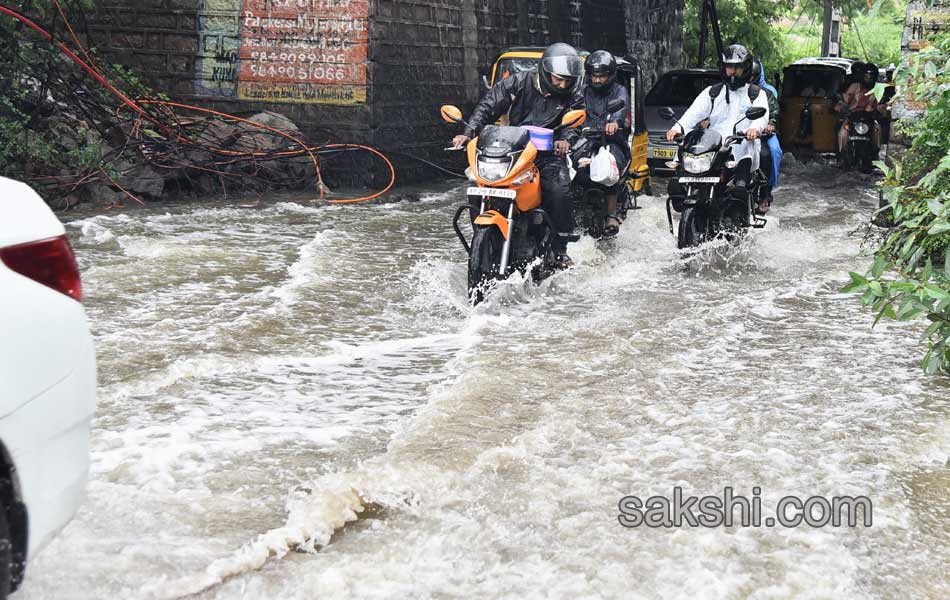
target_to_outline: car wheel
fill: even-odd
[[[13,547],[6,511],[0,508],[0,600],[6,599],[10,591],[11,583],[13,552]]]

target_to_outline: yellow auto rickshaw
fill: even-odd
[[[791,152],[799,160],[807,160],[819,154],[837,153],[837,134],[840,118],[835,108],[848,84],[853,61],[849,59],[824,57],[822,58],[802,58],[784,69],[780,102],[781,109],[780,122],[780,141],[785,152]]]
[[[631,134],[629,140],[632,156],[627,183],[631,198],[635,205],[637,197],[642,193],[650,193],[650,172],[647,159],[648,136],[644,114],[644,98],[643,79],[641,67],[636,59],[617,57],[618,69],[618,81],[629,89],[633,109],[631,117]],[[534,68],[538,63],[545,49],[544,47],[517,47],[504,50],[496,57],[489,76],[483,78],[487,88],[500,81],[517,73]],[[586,58],[590,53],[584,50],[579,50],[582,58]],[[504,116],[501,121],[507,121]]]

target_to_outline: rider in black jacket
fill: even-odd
[[[630,159],[630,150],[627,140],[629,125],[627,118],[630,106],[630,95],[626,88],[617,81],[617,61],[610,52],[599,50],[589,55],[585,63],[588,82],[585,92],[585,103],[587,115],[585,127],[606,131],[608,148],[616,160],[618,167],[621,171]],[[605,235],[610,236],[618,234],[620,222],[617,216],[619,183],[606,189],[606,198],[608,215],[604,230]],[[607,111],[608,103],[618,98],[624,102],[624,106],[613,113]]]
[[[564,43],[556,43],[546,48],[536,69],[515,74],[495,84],[484,96],[473,113],[464,134],[454,137],[453,145],[460,147],[474,137],[485,125],[492,124],[507,112],[510,124],[514,126],[535,126],[554,129],[569,110],[584,108],[583,84],[584,68],[582,59],[574,48]],[[567,243],[573,229],[573,208],[569,197],[570,178],[566,156],[578,133],[569,127],[558,132],[553,152],[539,152],[536,164],[541,174],[542,207],[551,216],[558,234],[552,243],[552,249],[558,257],[558,266],[567,267],[573,263],[566,253]]]

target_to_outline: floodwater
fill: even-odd
[[[459,190],[433,185],[413,202],[318,208],[299,198],[271,198],[252,207],[228,204],[163,205],[120,212],[64,215],[81,265],[99,358],[100,386],[87,499],[73,523],[31,564],[19,598],[281,598],[950,598],[950,385],[919,371],[921,324],[873,323],[854,297],[840,294],[849,270],[865,270],[858,229],[878,206],[870,180],[821,167],[792,167],[777,194],[769,225],[737,248],[713,248],[685,262],[677,255],[661,198],[645,198],[612,244],[584,240],[570,249],[578,266],[537,286],[515,279],[474,310],[466,302],[464,253],[449,224]],[[625,496],[722,495],[726,485],[749,497],[759,487],[766,515],[783,496],[866,496],[873,504],[872,527],[621,527],[617,503]]]

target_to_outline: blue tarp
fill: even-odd
[[[777,135],[773,135],[767,140],[773,161],[773,165],[771,181],[773,188],[777,186],[779,173],[783,152]],[[768,90],[778,98],[778,93],[776,89],[767,82],[763,66],[760,75],[760,80],[758,84],[761,88]]]

